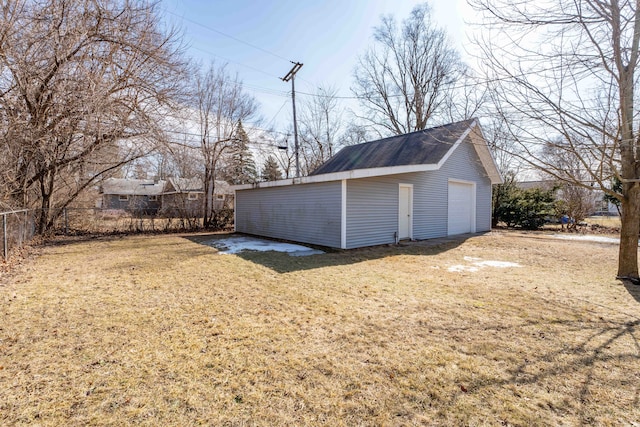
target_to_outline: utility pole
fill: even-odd
[[[302,63],[296,62],[291,61],[294,65],[285,77],[281,78],[285,83],[291,80],[292,86],[292,96],[293,118],[295,149],[296,173],[296,177],[300,177],[299,150],[298,136],[297,127],[296,112],[295,103],[295,90],[294,79],[295,75],[303,65]]]

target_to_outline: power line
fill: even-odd
[[[279,79],[279,77],[269,73],[265,71],[252,66],[235,61],[231,60],[227,58],[206,50],[201,48],[196,47],[192,47],[192,49],[205,53],[212,56],[217,57],[226,61],[252,70],[266,75],[275,78]]]
[[[248,123],[243,122],[243,126],[248,130],[264,132],[268,134],[276,134],[285,136],[289,136],[290,133],[279,131],[266,129],[259,127],[254,124]],[[163,132],[173,133],[174,134],[194,137],[200,139],[203,134],[191,132],[178,130],[168,129],[163,129]],[[284,106],[288,101],[287,99],[282,105],[276,114],[279,114]],[[173,116],[170,114],[165,114],[165,116],[174,118],[179,119],[183,119],[177,116]],[[272,120],[273,122],[275,119],[275,115]]]
[[[250,43],[228,34],[216,29],[193,20],[177,14],[170,11],[165,8],[164,10],[168,13],[183,20],[184,20],[208,30],[216,33],[233,40],[268,54],[276,58],[289,62],[291,62],[290,60],[278,54],[265,49]]]
[[[282,103],[282,104],[271,120],[268,122],[268,126],[266,127],[272,127],[275,122],[275,120],[280,113],[284,107],[288,102],[288,99]]]
[[[204,24],[177,14],[164,8],[165,12],[174,16],[238,42],[268,54],[276,58],[289,62],[296,63],[278,54],[248,42]],[[501,78],[487,79],[476,79],[476,83],[466,83],[452,86],[448,88],[453,90],[467,88],[480,84],[485,84],[498,82],[508,80],[515,78],[527,77],[531,75],[539,75],[539,72],[530,72]],[[222,59],[226,61],[252,70],[280,80],[280,77],[273,74],[268,73],[261,69],[235,61],[198,47],[192,47],[193,49]],[[306,92],[296,91],[302,95],[320,98],[329,98],[351,100],[364,100],[369,99],[365,96],[346,96],[317,94]],[[288,97],[290,93],[267,88],[263,88],[259,86],[251,86],[257,88],[267,93],[279,96]],[[299,79],[312,86],[316,86],[315,84],[299,76]],[[401,97],[406,96],[403,94],[390,94],[389,97]]]
[[[289,62],[293,62],[278,54],[228,34],[196,21],[176,14],[166,9],[163,9],[168,13],[181,19],[189,22],[208,30],[229,38],[233,40],[268,54],[279,59]],[[272,77],[278,77],[267,73],[254,67],[234,61],[228,60],[228,59],[196,47],[192,47],[193,49],[202,51],[203,52],[224,59],[228,61],[268,75]],[[299,79],[314,87],[316,85],[310,81],[303,78]]]

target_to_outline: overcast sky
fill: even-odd
[[[314,93],[320,85],[335,87],[341,96],[351,96],[352,73],[357,59],[371,43],[373,27],[379,24],[381,15],[393,14],[400,21],[406,18],[414,6],[421,2],[406,0],[162,0],[163,11],[168,21],[181,28],[188,46],[188,55],[206,63],[214,60],[219,63],[228,63],[230,71],[237,72],[247,91],[253,94],[260,104],[265,126],[273,125],[277,130],[285,131],[291,120],[290,84],[280,80],[292,67],[291,60],[305,64],[296,76],[296,98],[303,101],[306,93]],[[466,47],[464,17],[469,15],[465,0],[435,0],[430,2],[437,22],[447,31],[460,50]]]

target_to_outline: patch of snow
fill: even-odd
[[[449,273],[450,272],[466,272],[464,271],[471,272],[475,272],[479,271],[479,267],[460,265],[453,265],[448,268]]]
[[[322,251],[312,249],[305,246],[268,240],[251,237],[241,236],[235,236],[227,238],[210,240],[203,243],[218,249],[220,254],[236,254],[243,251],[270,251],[283,252],[287,253],[291,256],[305,256],[325,253]]]
[[[570,240],[585,241],[589,241],[603,243],[613,243],[617,244],[620,242],[619,238],[601,236],[589,235],[584,235],[562,234],[555,234],[551,236],[557,239]]]
[[[521,267],[521,265],[517,263],[504,261],[484,260],[484,261],[479,258],[465,256],[464,260],[471,263],[471,265],[454,265],[449,267],[448,270],[450,272],[477,272],[481,269],[487,267],[504,268],[508,268]]]
[[[480,267],[484,267],[486,266],[490,267],[503,268],[522,267],[520,264],[512,262],[500,261],[495,261],[487,260],[489,261],[484,261],[476,262],[473,264]]]

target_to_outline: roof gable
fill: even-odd
[[[168,180],[168,184],[165,189],[165,193],[171,193],[175,192],[179,193],[184,192],[203,192],[203,185],[202,181],[198,178],[183,178],[169,177]]]

